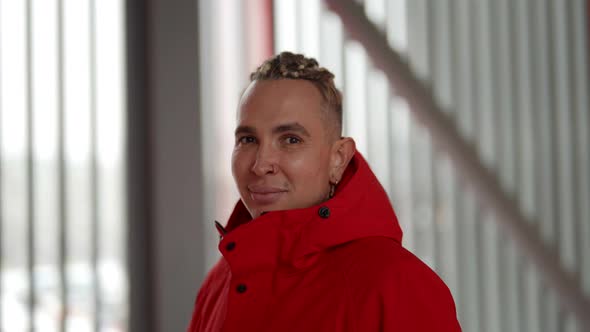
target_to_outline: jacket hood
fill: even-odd
[[[240,248],[249,247],[250,257],[258,257],[260,265],[276,264],[276,257],[272,257],[274,252],[279,254],[278,260],[294,264],[300,259],[342,244],[364,238],[377,236],[391,238],[402,244],[402,231],[387,194],[360,153],[356,152],[348,166],[336,190],[334,197],[318,205],[307,208],[279,211],[271,211],[253,220],[241,200],[236,205],[225,228],[218,224],[216,226],[222,238],[219,248],[227,259],[227,243],[239,241]],[[247,263],[228,259],[230,265],[242,265]],[[260,256],[269,256],[266,260]]]

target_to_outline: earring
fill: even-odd
[[[330,181],[330,187],[329,198],[332,198],[334,196],[337,183],[338,183],[337,181],[333,182]]]

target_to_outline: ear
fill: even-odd
[[[356,145],[353,139],[349,137],[343,137],[335,142],[332,148],[330,164],[330,182],[334,183],[338,183],[341,179],[343,174],[349,163],[356,151]]]

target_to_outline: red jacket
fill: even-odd
[[[351,162],[334,197],[318,206],[302,209],[270,212],[252,221],[243,203],[238,202],[225,229],[218,227],[223,236],[218,248],[223,256],[208,275],[198,294],[189,332],[206,331],[342,331],[460,331],[453,300],[448,288],[438,276],[415,256],[401,246],[402,232],[387,195],[364,159],[357,153]]]

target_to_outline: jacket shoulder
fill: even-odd
[[[367,321],[378,321],[380,326],[375,326],[376,330],[387,331],[461,331],[456,315],[455,305],[450,290],[438,275],[417,257],[392,239],[383,237],[372,237],[359,240],[349,244],[346,255],[350,258],[350,264],[346,273],[349,285],[351,300],[357,310],[362,311],[360,326],[366,325]]]
[[[373,280],[388,284],[393,280],[400,282],[408,282],[419,280],[422,286],[430,285],[433,287],[439,287],[448,289],[440,277],[427,265],[416,256],[405,248],[398,242],[392,239],[384,237],[370,237],[352,242],[347,246],[343,254],[348,258],[349,262],[348,275],[353,278],[366,276],[368,274],[373,275]]]
[[[197,295],[191,320],[188,331],[192,332],[209,330],[209,325],[216,323],[211,319],[214,312],[218,312],[220,307],[224,307],[224,304],[219,302],[225,298],[221,295],[227,291],[227,285],[231,277],[231,272],[227,262],[222,256],[207,275]]]

